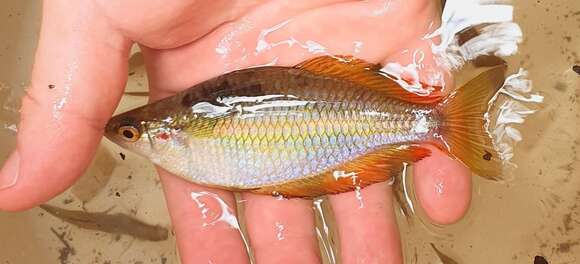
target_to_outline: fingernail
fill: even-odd
[[[0,170],[0,190],[8,189],[14,186],[18,180],[20,163],[20,157],[18,152],[14,151]]]

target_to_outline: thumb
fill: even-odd
[[[90,162],[102,135],[104,126],[114,110],[121,96],[126,79],[127,59],[131,43],[112,27],[89,1],[76,1],[54,0],[44,2],[41,33],[34,64],[31,83],[26,95],[22,101],[21,120],[17,137],[17,147],[0,170],[0,210],[22,210],[32,207],[49,199],[68,188],[84,171]]]

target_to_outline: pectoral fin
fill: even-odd
[[[376,183],[385,181],[401,172],[405,163],[412,163],[422,159],[430,155],[430,150],[416,145],[397,145],[383,147],[337,167],[326,171],[318,175],[311,176],[303,179],[291,181],[278,185],[267,186],[252,190],[250,192],[261,194],[281,195],[285,197],[293,197],[312,198],[328,194],[334,194],[351,191]]]

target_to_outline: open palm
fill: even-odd
[[[260,0],[234,1],[230,0],[122,1],[90,0],[77,1],[53,0],[44,3],[41,35],[34,66],[31,85],[24,99],[16,149],[0,172],[0,210],[24,210],[46,201],[68,188],[86,169],[101,139],[104,127],[121,98],[127,77],[127,60],[131,45],[136,42],[141,45],[148,75],[152,101],[163,98],[217,75],[236,69],[265,64],[293,65],[313,56],[313,53],[350,54],[372,62],[382,63],[396,61],[409,64],[416,50],[426,55],[420,63],[422,71],[438,71],[430,53],[429,42],[421,38],[437,27],[440,6],[432,0],[353,1],[335,0],[306,1]],[[393,211],[392,187],[385,183],[380,183],[361,190],[362,207],[354,192],[330,196],[341,242],[341,256],[344,263],[402,263],[401,249]],[[242,194],[246,204],[246,219],[250,242],[258,263],[320,263],[311,201],[299,199],[282,200],[272,197]],[[224,222],[205,226],[202,211],[192,204],[191,193],[205,191],[217,194],[231,209],[236,207],[232,193],[199,186],[185,181],[159,168],[183,263],[248,263],[247,253],[238,231]],[[414,174],[417,195],[427,214],[437,223],[451,223],[460,218],[466,210],[470,199],[470,171],[433,148],[434,155],[416,164]],[[277,237],[278,224],[285,227],[284,240]],[[221,210],[218,203],[208,203],[209,210]]]

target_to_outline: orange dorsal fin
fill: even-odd
[[[381,65],[370,63],[352,56],[321,56],[303,62],[295,66],[295,68],[307,71],[319,75],[345,80],[364,87],[377,91],[385,96],[412,103],[433,103],[440,99],[440,95],[432,94],[423,96],[407,91],[385,73],[380,72]]]
[[[351,191],[376,183],[385,181],[395,176],[402,171],[404,163],[412,163],[430,155],[430,150],[416,145],[389,145],[366,154],[358,158],[317,175],[310,176],[303,179],[290,181],[279,185],[267,186],[252,190],[251,192],[260,194],[281,195],[285,197],[291,197],[312,198],[328,194],[334,194]]]

